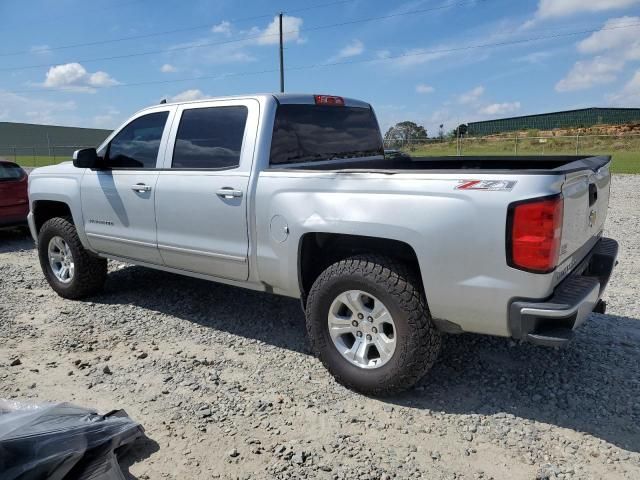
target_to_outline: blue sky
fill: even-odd
[[[392,2],[388,0],[281,0],[274,2],[263,0],[92,0],[1,0],[0,5],[0,120],[94,127],[115,128],[132,113],[163,98],[191,99],[209,96],[277,91],[279,84],[275,13],[285,11],[286,53],[286,87],[289,92],[328,93],[359,98],[373,103],[383,129],[398,121],[413,120],[426,126],[432,135],[442,123],[447,130],[467,121],[592,106],[640,106],[640,0],[414,0]]]

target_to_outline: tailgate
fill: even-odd
[[[595,171],[587,169],[576,172],[568,173],[562,189],[564,200],[564,213],[559,263],[557,281],[563,277],[586,256],[602,233],[606,218],[609,200],[611,178],[609,169],[610,162]]]

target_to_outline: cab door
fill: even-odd
[[[249,242],[247,216],[248,188],[259,114],[259,103],[255,100],[243,100],[200,102],[179,107],[165,158],[167,163],[159,175],[156,194],[156,220],[158,231],[158,248],[166,265],[173,268],[235,280],[246,280],[249,274],[248,259]]]
[[[155,190],[158,178],[158,159],[163,155],[167,140],[172,109],[166,107],[139,115],[115,134],[99,152],[103,158],[103,168],[86,171],[82,178],[81,189],[84,228],[91,247],[98,252],[159,265],[163,263],[157,247],[155,216]]]

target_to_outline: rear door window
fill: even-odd
[[[224,169],[235,168],[239,166],[241,152],[248,112],[247,106],[222,106],[214,107],[187,109],[183,111],[176,137],[171,168],[194,169]]]
[[[25,171],[21,167],[16,164],[12,163],[5,163],[3,161],[0,165],[0,181],[12,181],[19,180],[24,177]]]
[[[357,107],[313,105],[300,104],[281,104],[277,110],[271,148],[270,165],[282,165],[298,163],[384,155],[383,144],[376,118],[371,108]]]
[[[169,112],[165,111],[153,113],[136,118],[121,130],[110,142],[105,161],[105,166],[109,168],[124,168],[147,169],[155,168],[161,140]]]

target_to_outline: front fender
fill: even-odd
[[[32,174],[29,178],[29,192],[30,212],[31,218],[34,215],[36,203],[42,201],[59,202],[68,206],[79,237],[84,247],[90,250],[89,244],[84,229],[84,222],[81,205],[81,195],[80,184],[82,176],[73,171],[74,174],[56,176]]]

